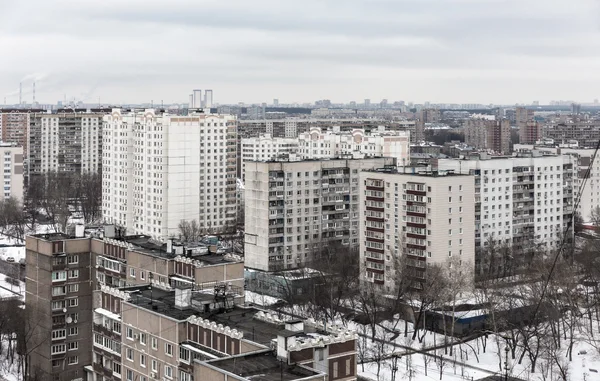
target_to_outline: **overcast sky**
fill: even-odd
[[[161,0],[0,0],[0,90],[9,104],[18,102],[18,83],[23,80],[24,98],[30,102],[32,79],[37,78],[37,101],[53,104],[65,95],[89,102],[149,102],[186,102],[192,88],[213,89],[215,102],[271,102],[274,97],[285,103],[330,99],[334,102],[394,100],[469,103],[511,103],[568,99],[587,102],[600,97],[600,6],[597,0],[277,0]]]

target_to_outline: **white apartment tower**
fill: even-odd
[[[548,250],[556,247],[561,243],[565,229],[573,214],[573,187],[577,174],[577,161],[571,156],[542,155],[534,152],[527,157],[486,157],[470,160],[440,159],[437,166],[441,169],[473,174],[475,178],[475,244],[478,252],[483,252],[490,244],[510,246],[516,255],[531,251],[534,246],[541,250]],[[520,266],[519,261],[528,259],[516,257],[509,266]],[[494,274],[504,273],[505,268],[490,269]],[[484,266],[483,258],[477,258],[477,266]],[[568,234],[573,235],[573,229]]]
[[[17,146],[16,143],[4,143],[0,142],[0,166],[3,171],[3,178],[1,199],[14,198],[22,202],[23,198],[24,161],[23,158],[23,147]]]
[[[236,121],[234,116],[198,113],[183,116],[159,114],[154,110],[136,111],[125,114],[119,109],[114,109],[112,113],[104,118],[105,149],[103,159],[103,216],[105,221],[125,226],[128,233],[149,235],[161,239],[179,235],[178,226],[182,220],[196,220],[205,233],[223,232],[235,225],[236,211]]]
[[[351,248],[359,248],[359,206],[360,202],[359,175],[361,171],[396,166],[394,158],[369,158],[367,159],[355,159],[308,160],[292,162],[249,162],[246,166],[245,199],[245,264],[248,268],[264,271],[276,271],[301,267],[309,265],[324,246],[335,245]]]
[[[428,172],[402,173],[394,169],[386,172],[378,171],[368,171],[360,173],[360,251],[361,279],[373,284],[384,292],[393,292],[397,278],[396,270],[401,258],[411,272],[405,275],[410,277],[412,288],[420,289],[425,286],[425,274],[429,264],[438,264],[449,267],[449,260],[455,257],[465,265],[474,266],[475,260],[474,237],[475,223],[475,207],[474,203],[475,185],[473,176],[455,174],[451,172]]]
[[[395,158],[398,166],[410,165],[410,139],[408,131],[387,131],[382,127],[368,134],[362,129],[354,129],[349,132],[342,132],[338,129],[324,132],[318,127],[313,127],[307,132],[298,135],[299,146],[298,155],[306,159],[318,159],[339,157],[348,155],[355,158],[372,157],[391,157]]]
[[[245,138],[241,139],[241,171],[242,179],[245,179],[245,171],[246,163],[250,161],[268,161],[282,159],[289,159],[291,155],[293,158],[298,150],[298,139],[294,138],[273,138],[268,133],[259,137]]]

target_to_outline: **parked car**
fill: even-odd
[[[7,257],[6,260],[6,262],[14,263],[15,261],[14,257]]]

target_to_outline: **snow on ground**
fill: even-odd
[[[0,274],[0,298],[6,298],[15,296],[19,296],[23,298],[25,294],[25,283],[19,280],[13,284],[7,281],[6,280],[7,275],[3,274]]]
[[[3,340],[0,343],[0,380],[13,381],[22,380],[23,378],[20,373],[19,369],[17,356],[16,353],[12,362],[8,351],[9,345],[9,338],[5,336]]]
[[[0,247],[0,259],[4,261],[6,261],[7,258],[12,257],[17,264],[20,260],[25,258],[25,249],[24,245],[19,247]]]
[[[269,306],[274,304],[281,300],[274,297],[265,295],[264,295],[250,291],[245,291],[245,302],[248,303],[252,303],[256,305],[263,306]]]

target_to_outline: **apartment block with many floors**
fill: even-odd
[[[99,354],[109,361],[100,363],[120,375],[121,342],[120,337],[127,334],[117,313],[121,312],[119,302],[108,298],[97,291],[106,288],[139,287],[158,299],[162,292],[172,292],[176,288],[194,289],[193,305],[201,310],[210,310],[243,304],[243,259],[232,255],[211,255],[192,258],[183,254],[188,252],[183,246],[176,244],[163,244],[153,240],[148,236],[125,236],[113,226],[105,226],[101,234],[92,230],[91,236],[80,226],[75,236],[63,234],[41,234],[27,237],[26,248],[27,275],[26,280],[26,305],[34,330],[31,334],[31,356],[29,374],[41,380],[70,380],[87,377],[85,372],[94,372],[92,364]],[[113,376],[104,374],[106,380]],[[99,343],[101,351],[96,350]]]
[[[116,109],[104,118],[105,151],[103,157],[103,187],[102,208],[105,221],[125,226],[131,233],[151,235],[159,240],[178,235],[178,225],[183,220],[196,220],[204,233],[224,232],[235,226],[236,214],[236,121],[234,116],[198,113],[182,116],[158,113],[153,109],[123,113],[120,109]]]
[[[243,138],[241,140],[241,154],[240,158],[241,162],[241,171],[238,175],[239,178],[244,179],[245,163],[251,161],[274,161],[279,159],[286,160],[295,155],[298,150],[299,141],[295,138],[275,138],[268,134],[266,134],[259,137]]]
[[[511,134],[510,123],[507,118],[497,121],[481,119],[471,119],[466,121],[464,127],[465,143],[477,149],[488,149],[501,154],[510,154],[510,136]]]
[[[30,113],[16,110],[3,110],[0,113],[0,142],[10,143],[14,143],[18,146],[22,147],[24,158],[28,158],[29,133]]]
[[[479,274],[486,268],[494,274],[511,273],[527,262],[526,253],[531,251],[534,245],[541,250],[554,248],[562,242],[567,224],[572,219],[574,186],[573,181],[577,175],[577,163],[572,156],[541,155],[538,151],[515,157],[489,157],[484,155],[479,159],[464,160],[440,159],[437,168],[475,175],[475,245],[478,255],[476,262]],[[516,258],[508,263],[498,263],[497,268],[490,269],[479,254],[484,252],[492,244],[510,246]]]
[[[16,143],[4,143],[0,142],[0,168],[2,168],[3,179],[2,182],[2,191],[1,198],[3,199],[14,198],[22,202],[24,195],[23,191],[24,175],[24,170],[23,147],[17,146]]]
[[[324,245],[341,245],[351,248],[359,246],[359,173],[364,170],[396,166],[396,161],[392,158],[308,160],[294,162],[247,162],[245,190],[245,261],[248,268],[264,271],[274,271],[303,267],[315,259],[315,255]]]
[[[403,259],[408,266],[413,287],[420,290],[425,286],[425,273],[430,263],[445,265],[453,257],[474,267],[475,257],[474,243],[475,219],[475,182],[473,176],[455,174],[451,171],[403,173],[395,169],[387,171],[365,171],[360,173],[360,251],[361,279],[373,284],[384,292],[393,293],[397,278],[396,271],[399,260]]]
[[[398,166],[409,165],[410,147],[409,131],[386,131],[385,126],[367,133],[362,129],[356,129],[346,132],[341,132],[338,128],[324,132],[318,127],[313,127],[307,132],[299,135],[298,139],[299,143],[298,155],[305,159],[316,159],[335,158],[346,156],[357,158],[372,157],[392,157],[396,159]]]
[[[83,173],[88,172],[94,173],[102,171],[102,119],[105,113],[70,111],[64,110],[57,113],[35,113],[30,115],[28,162],[28,175],[39,175],[50,171]]]

